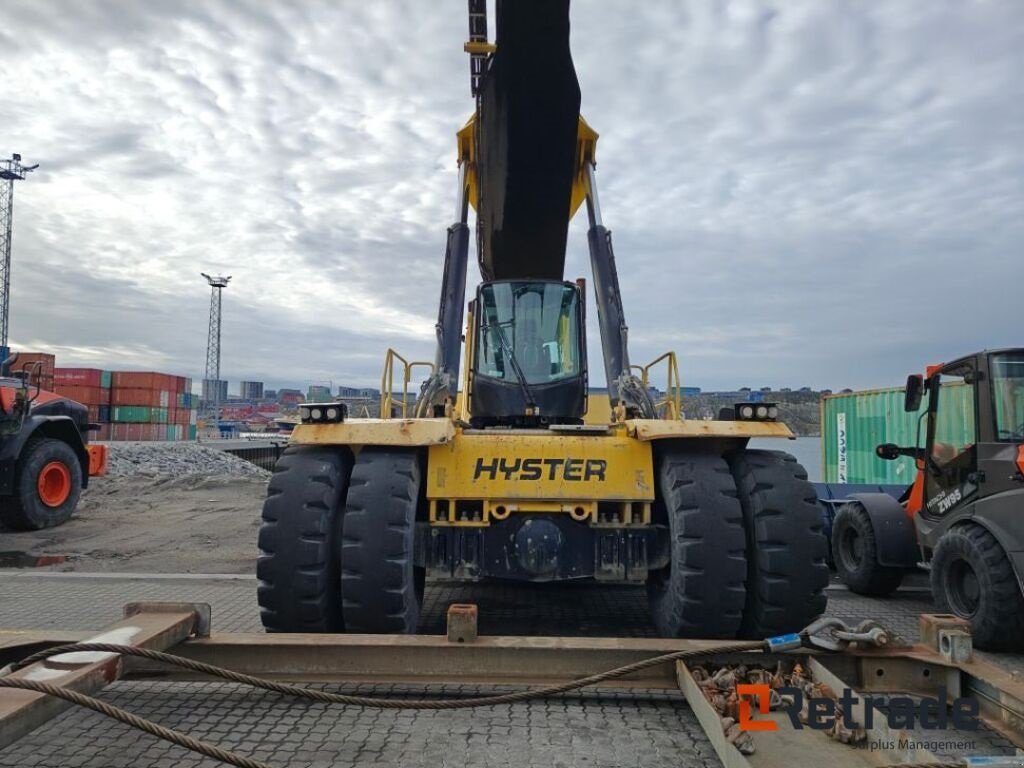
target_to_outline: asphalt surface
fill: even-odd
[[[718,766],[718,759],[682,696],[673,693],[590,690],[549,700],[476,710],[440,711],[362,710],[286,700],[229,684],[146,682],[115,683],[102,693],[102,699],[165,725],[283,768],[342,766],[555,766],[597,768],[608,766]],[[212,604],[214,632],[260,631],[253,578],[235,576],[43,573],[28,571],[0,571],[0,628],[98,630],[120,618],[123,603],[140,600],[198,601]],[[643,588],[580,585],[457,584],[428,584],[420,632],[442,635],[450,602],[474,602],[480,608],[480,632],[486,634],[653,637]],[[168,766],[210,767],[220,765],[75,707],[0,753],[2,767],[153,768]],[[917,615],[930,610],[929,595],[918,588],[902,591],[887,600],[872,600],[832,587],[828,613],[850,621],[873,617],[911,641],[917,639]],[[493,691],[494,687],[321,686],[378,695],[463,695]],[[1024,670],[1022,656],[990,656],[1010,672]],[[984,751],[1008,753],[1009,744],[988,734]]]

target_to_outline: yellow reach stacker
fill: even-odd
[[[569,49],[568,1],[498,2],[496,42],[488,43],[485,2],[470,2],[470,54],[475,113],[459,133],[456,220],[448,229],[434,362],[409,362],[389,349],[382,391],[382,419],[349,419],[342,403],[307,405],[269,484],[259,539],[259,601],[264,627],[279,632],[415,633],[426,574],[473,581],[488,578],[537,581],[592,579],[608,583],[647,583],[655,625],[664,637],[757,638],[800,629],[825,610],[828,575],[820,516],[804,469],[787,453],[747,449],[751,437],[793,437],[770,403],[743,403],[717,421],[685,420],[680,408],[678,370],[673,352],[644,367],[630,364],[624,312],[609,230],[603,225],[594,174],[597,135],[579,115],[580,91]],[[606,421],[588,417],[585,281],[565,282],[563,273],[569,220],[584,203],[589,221],[588,239],[608,398]],[[480,283],[465,310],[470,206],[475,210]],[[391,397],[397,373],[406,388],[417,365],[430,371],[414,403]],[[664,395],[653,395],[652,376],[667,369]]]

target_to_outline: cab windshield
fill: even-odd
[[[480,290],[480,317],[476,368],[479,374],[513,382],[517,380],[517,367],[528,384],[542,384],[576,376],[580,373],[578,293],[574,286],[553,282],[498,282],[482,286]]]
[[[1024,352],[1014,352],[994,355],[991,360],[991,373],[996,439],[1000,441],[1016,442],[1024,439]]]

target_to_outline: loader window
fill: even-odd
[[[976,442],[975,404],[972,370],[956,371],[956,375],[941,373],[937,407],[935,413],[935,429],[931,452],[934,462],[941,467],[946,466],[963,454]]]
[[[996,436],[998,441],[1018,442],[1024,439],[1024,352],[1012,352],[993,356],[991,360],[992,388]]]
[[[500,282],[483,285],[480,290],[480,322],[476,370],[486,376],[515,382],[516,377],[511,357],[515,360],[529,384],[542,384],[579,375],[580,369],[578,293],[574,286],[558,282]]]

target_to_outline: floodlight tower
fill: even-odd
[[[212,410],[214,423],[219,437],[220,427],[220,363],[222,291],[227,285],[232,276],[212,276],[205,273],[201,273],[211,287],[211,294],[206,362],[204,383],[206,387],[206,400],[205,407],[208,412],[211,407],[210,391],[212,387]]]
[[[38,168],[38,164],[30,166],[22,166],[20,154],[14,153],[10,159],[0,161],[0,181],[5,182],[0,184],[0,343],[1,357],[7,357],[10,296],[11,250],[12,236],[14,181],[24,179],[26,174]]]

